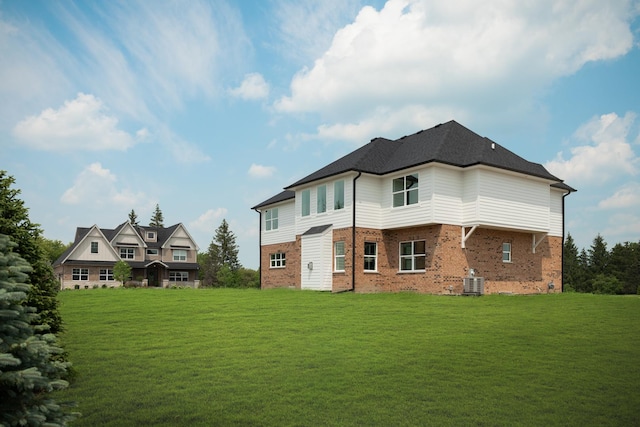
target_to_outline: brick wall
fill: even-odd
[[[300,236],[296,236],[296,241],[270,245],[266,245],[261,248],[261,258],[260,262],[261,270],[261,288],[266,289],[283,287],[301,289],[301,278],[300,265],[301,255],[300,251],[301,245],[301,240]],[[286,261],[285,267],[281,268],[270,268],[270,254],[278,252],[285,253]]]
[[[479,228],[467,240],[465,249],[461,248],[461,230],[459,226],[433,225],[394,230],[382,230],[362,228],[356,228],[355,292],[390,292],[409,291],[438,294],[461,294],[463,290],[463,278],[467,276],[471,267],[476,271],[476,276],[485,278],[485,293],[514,293],[521,294],[561,292],[562,237],[546,237],[536,249],[536,253],[532,253],[532,234]],[[300,289],[300,236],[293,242],[262,247],[262,288],[293,287]],[[426,240],[426,252],[425,272],[399,272],[400,257],[399,253],[400,241]],[[352,290],[352,228],[333,229],[333,241],[345,241],[345,272],[333,272],[333,292]],[[364,242],[377,242],[377,272],[364,272]],[[286,252],[287,266],[282,269],[269,269],[269,254],[278,251]],[[512,263],[502,262],[502,244],[506,242],[511,243]],[[552,281],[554,285],[553,291],[547,288]]]

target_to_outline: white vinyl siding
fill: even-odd
[[[430,202],[432,213],[432,221],[435,223],[458,225],[462,225],[462,216],[463,206],[462,202],[463,192],[463,172],[452,168],[438,167],[433,167],[428,170],[432,172],[429,176],[428,182],[432,183],[432,189],[433,193]],[[426,179],[421,181],[420,185],[427,185]],[[425,202],[428,200],[425,195]]]
[[[263,245],[268,245],[295,241],[296,237],[295,216],[295,204],[293,199],[277,205],[278,213],[278,229],[267,232],[261,226],[261,240]],[[263,210],[262,214],[264,217],[265,213]],[[274,209],[270,207],[269,209]]]
[[[550,215],[549,202],[549,183],[528,178],[486,170],[481,170],[478,179],[477,218],[469,222],[494,226],[535,231],[548,231]]]
[[[329,291],[332,289],[333,249],[332,234],[331,227],[322,233],[304,236],[302,236],[301,243],[302,247],[301,262],[301,288],[305,289]]]
[[[296,191],[295,210],[294,208],[295,220],[295,234],[300,235],[304,233],[312,227],[321,225],[332,224],[334,228],[341,228],[350,227],[352,223],[351,208],[352,202],[352,182],[350,177],[343,177],[339,179],[325,181],[321,184],[316,183],[309,189],[310,199],[312,202],[309,216],[302,216],[302,195],[304,188]],[[333,209],[334,205],[334,181],[344,181],[344,195],[345,207],[337,210]],[[319,185],[326,186],[326,212],[318,213],[315,201],[317,198],[317,188]],[[284,219],[280,218],[280,227],[282,227]]]
[[[550,227],[549,236],[562,236],[563,230],[563,214],[562,210],[563,198],[563,192],[553,189],[550,192]]]

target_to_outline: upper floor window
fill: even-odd
[[[340,242],[335,242],[334,247],[334,255],[335,259],[334,266],[334,271],[345,271],[345,250],[344,241],[338,241]]]
[[[146,250],[146,254],[149,255],[159,255],[159,250],[156,248],[149,248]]]
[[[95,253],[94,254],[98,253],[98,242],[91,242],[91,253]]]
[[[173,252],[173,261],[186,261],[187,257],[187,252],[186,250],[178,249],[174,249]]]
[[[123,259],[134,259],[135,257],[135,249],[133,248],[120,248],[120,257]]]
[[[419,241],[401,242],[400,245],[400,271],[421,271],[425,270],[426,250],[426,244],[424,240]]]
[[[317,187],[317,213],[321,213],[326,212],[326,185],[322,185]]]
[[[393,180],[393,207],[397,207],[414,204],[418,202],[418,174],[413,174],[402,177]]]
[[[278,208],[274,208],[272,209],[266,210],[265,215],[265,230],[267,231],[274,230],[278,229]]]
[[[148,240],[155,240],[155,232],[147,232],[146,235]]]
[[[309,216],[310,214],[310,190],[308,189],[302,191],[301,196],[302,200],[301,201],[301,215],[304,216]]]
[[[364,271],[377,271],[377,243],[373,242],[364,242]]]
[[[344,209],[345,205],[344,182],[343,180],[342,180],[334,182],[334,210]]]
[[[286,260],[285,253],[281,252],[277,252],[279,253],[274,253],[270,254],[270,268],[281,268],[286,266]]]
[[[511,243],[503,243],[502,248],[502,258],[503,262],[511,262],[512,260]]]

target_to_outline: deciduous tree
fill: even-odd
[[[125,282],[131,277],[131,272],[132,268],[128,263],[122,260],[120,260],[115,263],[114,267],[113,272],[114,279],[120,281],[124,287]]]

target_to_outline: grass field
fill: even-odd
[[[197,426],[308,426],[525,425],[530,426],[640,425],[640,298],[575,294],[531,296],[444,297],[413,294],[336,294],[283,290],[210,290],[102,289],[63,292],[59,295],[66,331],[62,340],[79,375],[71,388],[57,395],[57,400],[74,400],[83,416],[72,424],[79,426]]]

